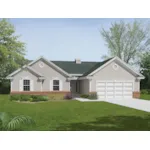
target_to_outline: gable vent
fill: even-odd
[[[81,60],[79,59],[75,59],[75,63],[77,64],[81,64]]]

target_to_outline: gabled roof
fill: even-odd
[[[96,63],[93,67],[83,74],[83,76],[86,76],[91,73],[98,68],[106,63],[113,58],[109,58],[111,59],[108,59],[104,61]]]
[[[9,79],[10,78],[19,72],[23,70],[21,69],[27,69],[32,73],[38,77],[45,77],[40,73],[38,72],[34,69],[29,66],[26,65],[24,66],[21,68],[20,68],[12,73],[5,78]]]
[[[48,60],[42,56],[37,59],[29,63],[28,66],[30,66],[40,60],[42,60],[46,62],[47,64],[52,66],[64,74],[68,76],[69,76],[68,72],[67,72],[60,67],[56,65],[51,61]]]
[[[93,69],[91,72],[89,71],[91,73],[89,73],[83,76],[92,75],[99,71],[107,65],[114,61],[115,60],[121,63],[126,69],[132,73],[137,75],[139,78],[140,79],[144,79],[145,78],[142,74],[137,72],[130,66],[118,57],[113,57],[115,58],[111,58],[105,61],[104,62],[103,64],[98,67]]]
[[[94,67],[92,66],[94,66],[99,62],[90,62],[82,61],[81,64],[76,64],[75,61],[50,61],[52,62],[56,65],[58,66],[67,72],[67,73],[72,74],[81,74],[81,75],[88,71],[90,69]]]

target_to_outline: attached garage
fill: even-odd
[[[134,86],[133,83],[135,82],[131,81],[97,81],[96,86],[96,91],[99,99],[103,99],[116,98],[120,98],[118,99],[124,98],[124,99],[128,98],[132,98],[133,90],[134,89],[133,86]]]

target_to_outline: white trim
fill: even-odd
[[[70,76],[82,76],[84,74],[70,74]]]
[[[92,83],[91,81],[93,80],[89,80],[89,92],[91,92],[91,88],[93,87],[91,87]]]
[[[71,86],[71,81],[69,81],[69,91],[71,91],[71,87],[70,84]]]
[[[43,81],[41,79],[41,91],[43,91]]]
[[[52,86],[52,80],[50,80],[49,89],[51,91],[53,91]]]
[[[33,61],[28,64],[30,66],[35,63],[41,59],[42,59],[48,63],[50,65],[51,65],[57,69],[61,72],[68,76],[70,76],[68,73],[56,65],[52,62],[48,60],[42,56],[37,59]]]
[[[21,71],[23,71],[23,69],[28,69],[32,74],[35,73],[33,74],[41,77],[45,77],[40,73],[38,72],[34,69],[29,66],[25,66],[27,65],[23,66],[24,67],[20,68],[12,73],[6,77],[6,79],[10,79],[14,77],[10,77],[20,72]]]
[[[8,79],[13,75],[14,75],[20,71],[24,68],[26,68],[30,69],[37,74],[41,76],[43,75],[41,75],[36,71],[32,68],[30,66],[35,63],[41,59],[42,59],[50,65],[57,69],[61,72],[68,76],[70,76],[70,74],[69,74],[65,71],[53,63],[54,62],[49,61],[43,57],[42,56],[37,59],[31,62],[27,65],[25,65],[21,68],[20,68],[17,70],[13,72],[6,77],[6,79]]]
[[[93,78],[90,76],[86,76],[84,77],[79,77],[78,80],[91,79]]]
[[[13,88],[13,79],[11,79],[11,83],[10,90],[11,92]]]
[[[30,82],[30,91],[34,91],[34,80],[30,79],[29,78]]]
[[[136,78],[140,80],[141,79],[145,79],[144,75],[143,77],[138,77]]]
[[[70,77],[66,79],[70,80],[77,80],[79,78],[77,77]]]
[[[63,81],[61,80],[57,77],[52,77],[52,80],[50,80],[50,91],[56,91],[58,90],[53,90],[53,80],[59,80],[59,90],[57,91],[62,91],[63,89]]]
[[[145,77],[143,75],[137,72],[132,68],[130,67],[132,66],[130,66],[119,58],[117,57],[115,57],[113,58],[100,67],[89,74],[88,76],[91,75],[93,75],[99,71],[103,68],[107,66],[109,64],[115,60],[117,60],[124,65],[131,71],[141,77]]]

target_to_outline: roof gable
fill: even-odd
[[[93,69],[93,71],[86,75],[92,75],[99,71],[107,65],[111,63],[112,61],[116,60],[124,67],[129,71],[134,74],[135,74],[142,79],[144,79],[144,76],[141,74],[137,72],[130,66],[119,58],[117,57],[116,57],[106,60],[105,64],[104,62],[103,65],[100,66],[95,69]]]
[[[70,74],[84,74],[86,72],[98,63],[99,62],[81,62],[81,64],[76,64],[75,61],[50,61],[52,62],[56,65],[58,66]]]

